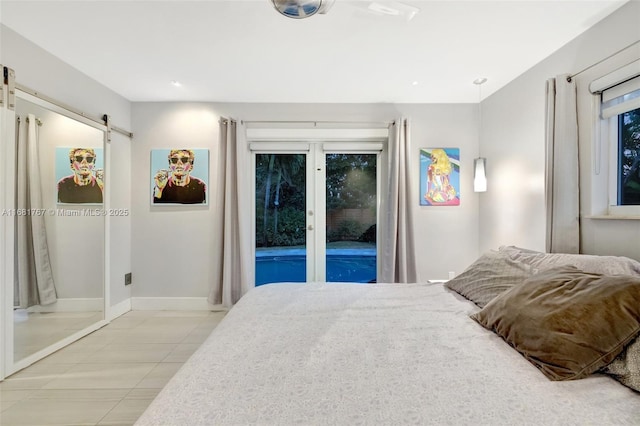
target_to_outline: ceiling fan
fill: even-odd
[[[277,11],[286,17],[298,19],[307,18],[317,14],[326,14],[333,5],[336,0],[270,0]],[[382,0],[372,0],[368,1],[350,3],[358,9],[372,15],[401,18],[407,21],[411,20],[420,10],[416,7],[396,1]]]
[[[327,13],[333,4],[335,0],[271,0],[274,6],[279,13],[290,18],[300,19],[309,17],[315,15],[316,13],[323,14]]]

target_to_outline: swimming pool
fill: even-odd
[[[356,282],[363,283],[376,282],[376,254],[375,249],[327,249],[327,282]],[[265,250],[256,254],[256,286],[276,282],[306,282],[306,256],[304,250],[293,249],[291,250]]]

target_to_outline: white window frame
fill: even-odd
[[[618,161],[619,157],[618,146],[618,114],[609,118],[603,119],[604,136],[609,149],[608,174],[608,208],[607,213],[609,216],[624,217],[636,217],[640,219],[640,205],[618,205],[618,194],[619,184],[618,179],[620,174]]]
[[[591,82],[589,89],[597,98],[594,110],[594,120],[596,131],[597,144],[605,144],[605,151],[608,155],[608,159],[605,163],[596,157],[597,165],[595,170],[599,171],[601,165],[606,167],[608,197],[606,217],[625,219],[640,219],[640,205],[618,205],[619,170],[618,135],[619,131],[618,116],[623,113],[640,107],[640,98],[604,108],[602,107],[604,102],[634,91],[640,89],[640,60],[636,60]]]
[[[325,223],[325,192],[318,188],[318,181],[313,172],[320,170],[324,175],[324,152],[353,153],[370,153],[378,155],[377,189],[377,213],[376,224],[385,219],[380,216],[385,209],[383,196],[387,191],[382,184],[387,181],[388,171],[386,166],[388,162],[388,128],[326,128],[322,129],[280,128],[247,128],[247,140],[251,156],[252,177],[251,181],[251,194],[255,194],[255,174],[256,154],[265,153],[294,154],[306,154],[308,160],[314,163],[314,167],[307,167],[307,184],[308,192],[312,187],[316,200],[307,199],[307,212],[313,209],[313,215],[307,217],[307,226],[312,225],[314,230],[325,229],[319,225]],[[324,242],[326,238],[325,233],[312,232],[307,241],[307,258],[326,257]],[[324,281],[326,277],[326,268],[315,269],[315,262],[307,262],[307,282]],[[252,225],[251,258],[255,259],[256,242],[255,237],[255,197],[251,196]],[[381,259],[381,244],[377,243],[377,259]],[[381,264],[378,260],[376,273],[379,278]],[[378,235],[380,235],[380,226],[378,226]]]

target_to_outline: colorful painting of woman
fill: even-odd
[[[437,205],[456,206],[460,204],[459,191],[459,149],[454,148],[421,149],[421,183],[423,198],[420,203],[422,205]]]

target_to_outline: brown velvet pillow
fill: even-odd
[[[583,378],[609,364],[640,331],[640,277],[620,275],[610,276],[584,272],[573,266],[565,265],[541,272],[527,279],[521,284],[499,295],[471,318],[499,335],[552,380],[567,380]]]
[[[482,308],[494,298],[505,291],[522,282],[533,274],[532,268],[528,265],[511,259],[507,254],[495,251],[490,251],[485,253],[459,275],[445,283],[445,287],[456,292]]]

